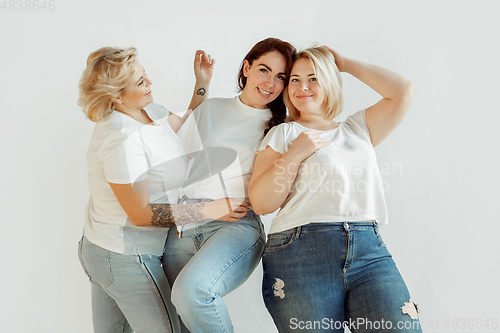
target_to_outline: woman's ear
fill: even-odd
[[[115,97],[110,98],[112,103],[115,104],[122,104],[123,102],[120,97],[120,96],[116,98],[113,98]]]
[[[250,68],[250,64],[249,64],[248,60],[245,59],[244,61],[243,68],[243,75],[246,77],[248,77],[249,72]]]

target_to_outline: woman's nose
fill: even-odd
[[[274,84],[273,78],[269,77],[269,79],[268,77],[265,83],[267,87],[272,87]]]

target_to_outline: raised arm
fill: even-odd
[[[187,118],[202,102],[208,98],[209,86],[212,78],[215,61],[212,57],[201,50],[197,50],[194,59],[194,71],[196,79],[195,87],[194,89],[192,98],[187,110],[182,118],[172,113],[168,116],[168,121],[174,132],[177,132]]]
[[[289,150],[283,155],[275,151],[268,145],[265,150],[258,151],[254,164],[253,174],[249,184],[249,198],[254,212],[260,215],[272,213],[278,209],[286,199],[295,180],[301,162],[309,157],[317,150],[330,144],[330,142],[323,139],[316,133],[312,131],[304,131],[294,140]]]
[[[211,202],[192,204],[162,204],[156,203],[152,204],[149,202],[148,185],[148,181],[144,180],[133,184],[119,184],[109,183],[118,201],[134,225],[139,226],[171,227],[199,221],[203,219],[210,219],[231,222],[236,222],[247,213],[249,205],[247,202],[231,198],[223,198]]]
[[[341,72],[349,73],[367,85],[383,97],[380,101],[366,109],[365,116],[366,122],[370,133],[372,145],[375,147],[387,137],[400,123],[406,114],[410,106],[413,96],[413,86],[412,82],[397,73],[379,66],[374,65],[355,60],[344,56],[335,50],[328,48],[335,58],[337,66]]]

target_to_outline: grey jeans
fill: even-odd
[[[109,251],[96,245],[82,237],[79,243],[79,257],[81,264],[89,278],[91,283],[92,313],[94,332],[99,333],[115,333],[122,332],[153,333],[180,332],[180,326],[177,313],[170,301],[170,287],[161,266],[161,257],[152,255],[124,255]]]

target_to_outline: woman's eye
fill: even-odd
[[[298,82],[298,79],[294,78],[289,81],[291,82]]]
[[[144,82],[143,80],[137,85],[141,86]]]
[[[285,76],[281,75],[280,76],[279,74],[278,79],[284,81],[285,80]]]
[[[266,74],[268,71],[266,69],[262,68],[261,67],[260,72]]]
[[[315,78],[311,78],[310,81],[317,81],[317,79]]]

